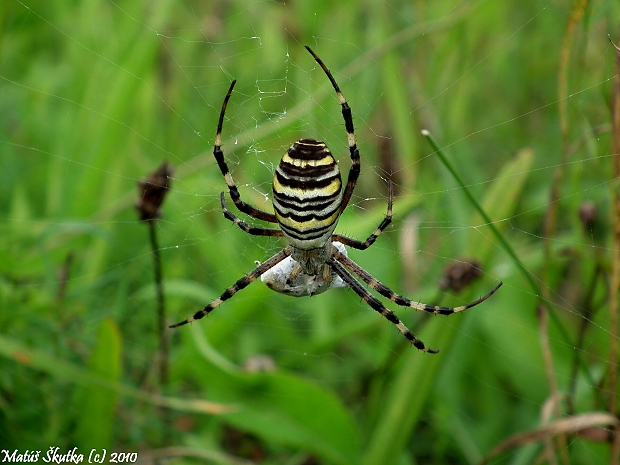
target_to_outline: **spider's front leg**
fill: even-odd
[[[341,214],[348,205],[361,171],[360,154],[356,144],[356,138],[354,132],[354,127],[352,115],[352,111],[341,91],[332,74],[323,62],[308,45],[306,48],[323,70],[327,76],[337,94],[342,109],[342,113],[348,137],[348,143],[352,165],[349,171],[347,182],[343,195],[340,210]]]
[[[230,86],[221,108],[218,124],[214,147],[213,154],[228,187],[232,200],[240,211],[254,218],[273,223],[277,223],[275,215],[261,210],[254,207],[241,200],[240,194],[229,170],[224,158],[224,154],[221,148],[221,135],[226,108],[237,80],[233,80]]]
[[[251,235],[260,236],[279,237],[283,236],[282,230],[278,229],[263,228],[250,226],[246,223],[241,220],[231,212],[228,209],[226,204],[224,192],[221,192],[220,197],[222,212],[225,218],[237,225],[241,230]]]

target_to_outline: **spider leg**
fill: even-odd
[[[416,310],[423,311],[434,314],[447,315],[464,311],[481,303],[486,300],[503,285],[502,281],[484,296],[477,300],[468,304],[454,308],[435,306],[414,302],[402,296],[395,293],[389,288],[380,282],[352,260],[342,254],[334,247],[332,247],[332,253],[335,259],[344,265],[350,271],[364,282],[370,287],[399,306],[412,308]]]
[[[328,263],[332,268],[354,292],[372,308],[396,326],[399,331],[418,349],[426,352],[434,354],[439,352],[439,350],[430,349],[425,346],[423,342],[416,337],[399,319],[393,312],[389,310],[376,298],[365,289],[333,256]]]
[[[288,248],[281,251],[256,267],[255,269],[238,280],[231,287],[227,288],[222,295],[189,318],[176,324],[169,326],[169,328],[175,328],[202,318],[225,301],[232,297],[237,292],[245,288],[246,287],[258,278],[265,272],[273,267],[290,255],[290,251]]]
[[[306,48],[326,74],[336,92],[342,108],[342,114],[345,122],[345,126],[348,136],[348,143],[352,164],[349,172],[346,186],[343,195],[340,212],[344,211],[350,200],[358,178],[360,173],[360,154],[357,148],[351,109],[343,95],[339,87],[331,73],[322,61],[308,45]]]
[[[246,223],[241,220],[231,212],[227,209],[224,192],[221,192],[220,196],[222,211],[225,218],[231,221],[237,225],[240,229],[249,234],[257,236],[283,237],[283,232],[279,229],[274,229],[255,227],[250,226]]]
[[[225,98],[220,113],[215,142],[213,154],[229,189],[231,197],[237,208],[242,212],[254,218],[273,223],[278,223],[274,214],[263,211],[252,206],[241,200],[240,194],[229,171],[228,167],[224,159],[224,154],[221,148],[221,135],[226,108],[237,80],[233,80]]]
[[[378,236],[382,233],[385,228],[391,224],[392,218],[392,211],[393,189],[392,182],[388,180],[388,206],[386,216],[373,233],[369,236],[365,242],[363,242],[344,236],[336,234],[332,236],[332,241],[336,241],[353,248],[360,250],[364,250],[370,247],[376,240]]]

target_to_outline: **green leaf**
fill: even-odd
[[[296,446],[320,456],[329,464],[359,464],[359,442],[358,431],[352,418],[336,395],[320,386],[291,374],[278,372],[239,376],[232,390],[236,391],[236,399],[245,398],[241,411],[225,415],[229,421],[239,427],[271,440],[285,444]]]
[[[441,362],[459,325],[455,323],[448,325],[441,325],[441,321],[434,319],[429,325],[428,331],[423,331],[421,338],[432,347],[444,348],[444,352],[434,356],[412,351],[407,353],[403,359],[402,368],[388,390],[385,394],[387,401],[382,414],[372,434],[368,449],[363,461],[363,465],[376,465],[391,463],[395,460],[418,421],[423,407],[429,395]],[[506,164],[494,182],[485,193],[482,209],[492,220],[509,216],[513,210],[519,197],[532,160],[532,150],[522,150],[513,161]],[[476,251],[475,256],[483,261],[488,261],[493,245],[493,241],[481,241],[478,234],[472,234],[472,251]],[[473,220],[472,224],[481,224],[482,218],[478,215]]]
[[[201,370],[200,373],[209,389],[209,395],[221,402],[234,403],[239,409],[222,415],[231,423],[240,429],[251,432],[264,439],[285,445],[292,446],[321,457],[328,463],[346,465],[359,464],[359,453],[360,449],[359,432],[352,417],[340,400],[334,393],[317,384],[295,375],[279,371],[255,373],[230,370],[219,370],[215,373]]]
[[[481,205],[483,210],[495,223],[496,229],[500,232],[504,231],[507,226],[507,222],[503,220],[512,216],[521,197],[523,186],[528,175],[533,161],[533,149],[526,148],[519,151],[515,157],[504,165],[489,188],[485,193],[485,197]],[[496,247],[493,241],[480,239],[491,237],[492,233],[485,224],[480,214],[476,213],[472,219],[471,224],[476,226],[471,233],[463,256],[474,256],[483,261],[487,259],[492,249]]]
[[[219,404],[202,399],[192,399],[164,396],[158,395],[126,385],[80,366],[50,355],[46,352],[30,348],[15,339],[0,335],[0,356],[7,358],[27,367],[52,375],[60,380],[74,383],[88,388],[95,386],[115,392],[124,397],[135,399],[155,405],[161,406],[179,411],[203,414],[219,414],[231,410],[237,407]]]
[[[398,366],[398,376],[388,384],[389,388],[381,396],[388,400],[384,405],[379,420],[372,432],[362,465],[378,465],[394,463],[418,421],[424,405],[432,387],[439,365],[442,361],[443,354],[432,355],[421,352],[413,349],[406,352]],[[440,321],[433,321],[431,325],[425,327],[426,331],[421,331],[421,339],[429,342],[431,347],[447,347],[456,329],[455,325],[442,326]]]
[[[109,449],[113,442],[112,437],[118,394],[102,386],[92,385],[80,386],[77,395],[76,405],[77,417],[76,444],[85,449],[94,447]],[[89,370],[112,382],[118,382],[121,375],[121,339],[119,329],[116,323],[110,319],[104,319],[100,326],[95,347],[88,363]]]

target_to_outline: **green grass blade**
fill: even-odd
[[[478,202],[456,170],[439,147],[434,139],[428,130],[422,130],[421,133],[429,142],[437,154],[441,161],[457,182],[471,203],[483,219],[486,225],[488,225],[492,232],[503,248],[524,275],[528,281],[535,293],[540,296],[541,294],[539,287],[530,274],[516,255],[512,248],[507,242],[503,236],[495,226],[494,222],[490,218]]]
[[[115,382],[76,364],[51,356],[46,352],[30,348],[20,342],[0,334],[0,356],[13,360],[23,365],[48,374],[67,382],[85,386],[98,386],[116,392],[121,396],[131,398],[180,411],[207,414],[219,414],[230,411],[235,410],[235,406],[221,404],[201,399],[184,399],[160,396],[128,386],[119,382]]]
[[[293,446],[312,453],[325,459],[327,463],[346,465],[358,464],[360,447],[359,432],[352,416],[340,399],[329,389],[295,375],[279,371],[273,371],[250,373],[235,366],[212,347],[201,329],[196,325],[191,328],[196,348],[215,370],[204,369],[200,371],[201,381],[209,390],[209,396],[223,403],[242,400],[239,410],[224,415],[227,421],[242,430],[251,432],[272,442]]]
[[[76,443],[82,448],[94,447],[109,449],[113,442],[112,436],[118,396],[118,392],[108,389],[101,385],[82,385],[77,394],[76,404],[77,418]],[[120,332],[117,323],[110,319],[104,319],[100,326],[96,345],[90,357],[88,365],[90,371],[97,374],[111,383],[118,383],[121,376],[121,355],[122,349]]]
[[[372,435],[363,461],[363,465],[376,465],[394,462],[405,444],[418,421],[423,408],[429,396],[439,368],[455,334],[460,325],[457,319],[446,326],[434,321],[419,336],[433,348],[438,347],[444,351],[436,356],[431,356],[411,350],[404,357],[396,378],[384,396],[388,400]],[[501,174],[485,193],[483,205],[495,216],[502,217],[508,216],[516,204],[532,161],[532,151],[524,150],[516,158],[501,169]],[[483,262],[488,261],[492,248],[480,249],[479,238],[472,235],[472,240],[477,239],[476,258]],[[501,202],[497,202],[497,192],[507,192],[507,197]],[[474,217],[473,224],[478,224]]]
[[[514,212],[533,161],[533,151],[529,149],[523,149],[511,160],[502,167],[495,180],[486,193],[481,207],[483,212],[487,212],[489,217],[496,219],[493,225],[500,232],[506,228],[507,224],[503,219],[510,217]],[[473,217],[471,223],[474,227],[471,232],[465,251],[464,256],[474,256],[485,262],[495,244],[487,240],[481,241],[481,234],[486,237],[489,225],[478,212]]]
[[[504,251],[506,252],[530,285],[534,293],[538,298],[540,304],[544,305],[559,331],[566,344],[572,345],[572,341],[567,331],[548,301],[542,298],[542,291],[530,273],[525,267],[512,248],[481,206],[466,185],[463,180],[442,151],[428,130],[422,130],[421,133],[429,142],[439,157],[441,161],[455,179],[465,194],[491,231],[500,244]],[[595,383],[594,378],[590,373],[585,363],[582,362],[578,351],[575,355],[579,358],[581,367],[591,383]]]
[[[243,430],[249,431],[275,442],[294,446],[322,457],[326,463],[338,465],[359,465],[359,433],[353,418],[341,401],[335,394],[319,385],[290,374],[282,372],[249,375],[245,374],[237,378],[235,383],[230,385],[231,392],[244,393],[245,403],[240,411],[224,415],[227,420]]]
[[[369,443],[362,461],[362,465],[380,465],[394,463],[419,420],[423,408],[429,395],[442,359],[443,355],[430,355],[412,349],[406,353],[399,365],[398,375],[383,396],[388,399],[380,418],[370,438]],[[420,332],[420,337],[423,341],[428,342],[432,348],[441,347],[448,347],[456,329],[455,325],[443,326],[439,324],[432,324]]]

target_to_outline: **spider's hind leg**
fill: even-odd
[[[430,353],[435,354],[440,351],[437,349],[430,349],[405,326],[394,313],[389,310],[377,299],[364,288],[341,264],[337,262],[335,258],[331,258],[329,264],[349,287],[372,308],[396,326],[399,331],[418,349]]]
[[[486,300],[492,295],[504,284],[500,281],[493,289],[484,296],[475,301],[459,307],[447,307],[435,306],[413,301],[393,292],[391,289],[379,281],[356,263],[336,250],[333,250],[334,258],[344,265],[350,271],[364,282],[371,288],[397,305],[433,314],[448,315],[461,312],[478,305]]]
[[[202,318],[208,314],[214,309],[233,296],[237,292],[243,289],[260,277],[264,273],[278,264],[290,255],[290,251],[288,248],[281,251],[264,262],[258,265],[255,269],[238,280],[230,287],[225,290],[219,297],[189,318],[176,324],[169,326],[169,328],[175,328],[192,322]]]

